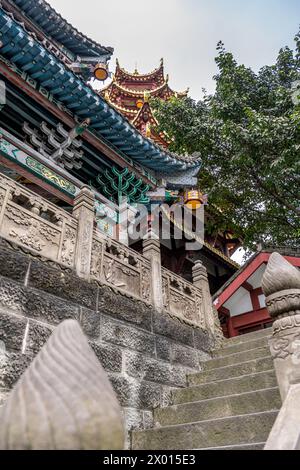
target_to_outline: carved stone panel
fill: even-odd
[[[63,243],[62,245],[61,260],[62,263],[69,267],[73,267],[75,262],[76,239],[76,229],[71,227],[67,225],[65,231]]]
[[[0,191],[0,208],[1,210],[5,197],[5,190],[4,192],[1,188]]]
[[[170,313],[190,323],[197,324],[199,323],[199,319],[198,319],[196,307],[195,300],[174,289],[170,288],[170,302],[169,306],[170,310]]]
[[[152,301],[151,294],[152,289],[151,288],[151,279],[150,266],[148,267],[144,266],[142,267],[141,276],[141,296],[143,300],[150,303]]]
[[[1,229],[1,236],[13,241],[25,247],[33,250],[52,259],[56,260],[58,256],[60,237],[60,229],[53,226],[39,217],[37,217],[32,213],[30,213],[14,204],[10,203],[6,208]]]
[[[102,267],[103,246],[103,243],[98,240],[94,239],[93,242],[92,248],[91,269],[91,276],[99,280],[101,279]]]
[[[162,280],[162,284],[163,300],[165,309],[169,310],[170,298],[169,285],[168,276],[163,275]]]
[[[103,267],[103,275],[104,279],[107,283],[112,285],[120,289],[136,296],[140,298],[140,273],[131,266],[127,264],[121,262],[113,258],[106,254],[104,258]]]

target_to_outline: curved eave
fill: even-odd
[[[133,90],[124,86],[119,84],[115,79],[107,86],[100,91],[102,97],[104,92],[108,92],[113,93],[115,87],[120,92],[125,96],[129,96],[133,98],[144,98],[144,90],[141,91],[137,90]],[[164,83],[158,87],[154,89],[150,90],[146,90],[151,97],[156,97],[164,92],[167,94],[165,95],[182,97],[186,96],[188,92],[177,93],[170,88],[168,84],[168,81],[164,81]]]
[[[113,48],[103,46],[80,32],[63,18],[49,3],[44,0],[13,0],[12,2],[32,21],[49,36],[64,46],[76,55],[83,56],[90,56],[97,57],[105,55],[111,57],[113,53]]]
[[[46,90],[81,120],[91,118],[91,128],[126,155],[150,169],[159,170],[163,169],[166,173],[176,171],[183,171],[200,167],[200,162],[177,156],[163,150],[148,139],[142,136],[132,124],[120,113],[112,107],[94,90],[69,70],[52,54],[45,49],[39,42],[34,39],[15,21],[11,18],[0,8],[0,30],[2,45],[0,52],[4,57],[8,59]]]
[[[125,114],[128,119],[132,119],[136,117],[138,111],[137,111],[127,108],[120,106],[115,103],[113,103],[110,99],[106,99],[107,103],[118,111],[123,114]]]
[[[163,59],[161,59],[160,66],[147,74],[131,73],[125,70],[124,68],[120,67],[120,65],[118,59],[116,61],[116,69],[115,74],[116,78],[121,77],[123,78],[121,79],[126,79],[132,81],[141,82],[148,81],[159,78],[160,80],[164,81],[164,68]]]

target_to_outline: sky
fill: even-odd
[[[165,61],[165,68],[170,78],[170,85],[176,92],[190,88],[190,96],[196,99],[201,99],[203,87],[210,93],[214,90],[213,77],[217,70],[214,60],[217,42],[222,40],[238,61],[257,70],[264,65],[274,63],[280,47],[287,45],[294,47],[293,39],[300,25],[300,0],[82,0],[48,0],[56,10],[79,30],[103,45],[111,46],[115,49],[110,68],[114,72],[115,59],[118,58],[121,66],[132,72],[136,65],[142,74],[157,68],[162,56]]]
[[[189,87],[191,98],[201,99],[203,87],[209,92],[214,92],[214,82],[213,77],[217,71],[215,60],[217,43],[221,40],[225,43],[225,47],[233,53],[237,61],[257,71],[261,67],[275,62],[279,49],[286,45],[294,49],[294,37],[300,26],[300,0],[80,0],[48,0],[59,13],[83,33],[105,46],[114,46],[114,54],[110,63],[110,71],[114,71],[116,57],[126,70],[132,71],[137,67],[140,73],[146,73],[158,67],[161,58],[164,58],[166,74],[168,72],[170,86],[176,91],[182,91]],[[235,261],[242,262],[244,250],[238,250],[234,257]]]

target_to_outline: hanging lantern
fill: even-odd
[[[140,99],[136,101],[136,105],[138,109],[141,109],[143,107],[144,101],[141,99]]]
[[[184,201],[185,199],[185,205],[190,209],[195,210],[200,208],[203,202],[202,195],[199,190],[191,190],[185,192],[185,196]]]
[[[95,67],[94,71],[94,75],[97,80],[101,81],[105,81],[108,77],[108,71],[107,64],[103,63],[98,63]]]

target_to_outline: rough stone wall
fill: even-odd
[[[11,388],[59,323],[65,319],[72,318],[79,321],[96,354],[106,370],[122,405],[128,429],[146,428],[152,426],[152,409],[163,403],[167,403],[172,388],[185,386],[187,373],[200,371],[202,362],[210,358],[210,353],[214,346],[213,341],[204,331],[194,328],[170,317],[167,313],[158,313],[154,308],[95,282],[90,283],[82,280],[73,272],[54,263],[34,257],[0,238],[0,406]]]

